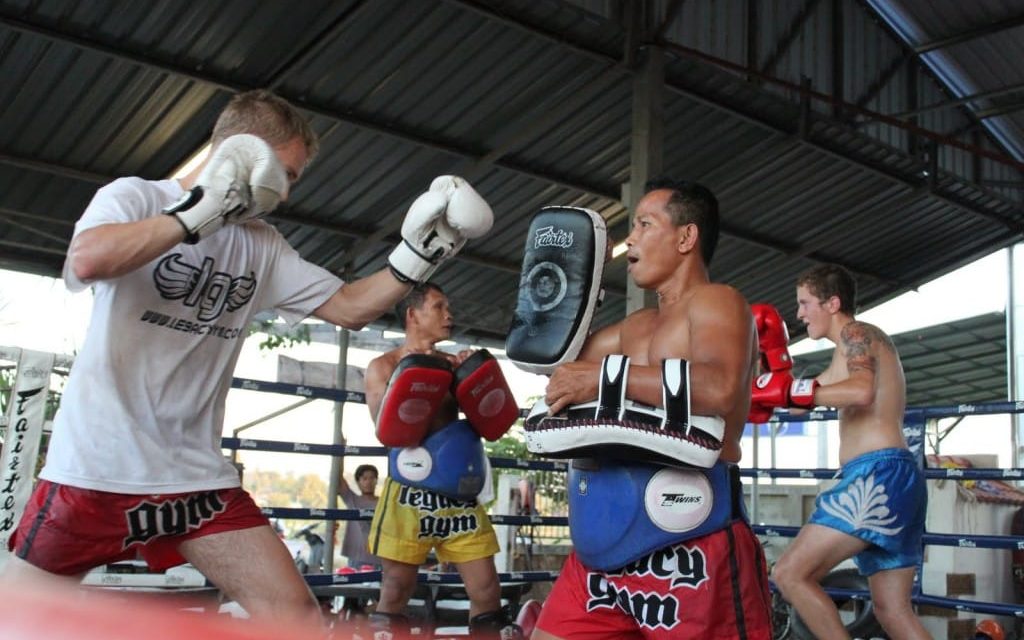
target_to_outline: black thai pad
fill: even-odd
[[[549,374],[560,364],[575,359],[586,337],[594,310],[598,301],[608,236],[603,218],[592,210],[570,207],[545,207],[533,217],[526,240],[517,304],[506,342],[507,356],[520,368],[534,373]]]

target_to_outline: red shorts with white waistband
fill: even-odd
[[[79,575],[99,565],[142,557],[155,572],[186,562],[177,549],[183,541],[211,534],[268,525],[268,521],[246,491],[240,488],[160,495],[139,495],[119,494],[78,488],[40,480],[29,500],[18,527],[8,542],[9,550],[20,558],[41,569],[59,575]]]
[[[722,530],[661,549],[617,571],[591,571],[581,564],[575,553],[570,554],[543,608],[535,627],[557,637],[569,640],[685,638],[689,640],[718,639],[771,640],[770,600],[765,560],[761,544],[745,521],[738,520]]]

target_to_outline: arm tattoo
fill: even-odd
[[[876,327],[870,324],[855,321],[846,325],[841,332],[841,341],[847,363],[847,368],[850,373],[857,371],[866,371],[874,374],[877,367],[877,359],[873,352],[873,344],[877,343],[891,352],[895,353],[895,348],[890,338]]]

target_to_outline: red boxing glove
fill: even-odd
[[[787,346],[789,341],[788,330],[784,320],[779,312],[773,305],[765,303],[757,303],[750,306],[755,319],[761,356],[762,372],[773,371],[784,371],[792,368],[792,361]]]
[[[794,379],[790,373],[786,371],[764,373],[756,379],[752,389],[752,407],[764,409],[776,407],[793,407],[809,409],[817,406],[813,395],[820,384],[816,379]]]
[[[752,424],[763,424],[768,422],[772,417],[774,410],[773,408],[755,404],[752,403],[746,421]]]
[[[466,359],[454,372],[453,393],[471,425],[478,434],[490,441],[496,441],[509,430],[519,417],[519,411],[513,395],[497,361],[486,349],[481,349]]]
[[[820,384],[816,379],[794,379],[790,386],[789,399],[789,406],[808,409],[812,409],[817,406],[815,399],[815,393]]]
[[[452,368],[447,361],[423,354],[410,354],[400,360],[390,379],[377,417],[376,428],[378,440],[384,445],[390,447],[406,447],[420,445],[433,419],[437,414],[449,391],[453,376]]]
[[[788,407],[789,388],[793,380],[791,373],[784,372],[770,372],[764,373],[756,378],[752,387],[751,400],[751,405],[767,409],[778,407]]]

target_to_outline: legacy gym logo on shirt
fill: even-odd
[[[197,319],[204,322],[216,320],[226,310],[233,312],[247,304],[254,294],[257,282],[253,271],[247,276],[234,277],[224,272],[214,271],[215,260],[206,256],[201,267],[195,267],[183,261],[181,253],[174,253],[160,260],[155,269],[153,275],[156,288],[164,299],[173,300],[181,300],[186,307],[198,307]]]
[[[225,311],[234,312],[249,303],[256,289],[257,281],[253,272],[246,276],[233,277],[227,273],[215,270],[215,260],[206,256],[201,266],[197,267],[185,262],[180,253],[174,253],[160,260],[153,271],[154,284],[161,297],[167,300],[181,300],[185,307],[196,310],[196,320],[171,316],[157,311],[146,310],[139,320],[180,331],[201,335],[212,335],[228,339],[240,337],[244,328],[221,326],[210,323],[220,317]]]

